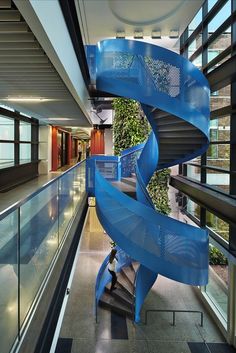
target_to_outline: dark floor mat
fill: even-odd
[[[202,343],[194,342],[188,342],[188,345],[191,351],[191,353],[236,353],[236,349],[226,343],[205,343],[207,344],[200,342]]]
[[[72,346],[73,340],[74,339],[68,338],[58,338],[58,340],[55,353],[71,353]]]

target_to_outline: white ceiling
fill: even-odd
[[[4,0],[4,2],[0,1],[0,104],[5,105],[38,119],[42,122],[47,122],[52,124],[90,127],[91,123],[87,119],[48,57],[40,45],[19,11],[15,8],[11,0]]]
[[[205,0],[115,0],[75,0],[79,20],[83,38],[85,44],[95,44],[99,41],[108,38],[115,38],[117,32],[125,32],[125,38],[133,37],[135,31],[142,31],[144,36],[143,40],[157,44],[166,47],[170,49],[175,47],[177,39],[170,39],[169,36],[172,30],[177,31],[181,34],[202,5]],[[151,40],[151,33],[155,30],[161,32],[162,39]]]

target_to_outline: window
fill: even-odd
[[[221,238],[228,242],[229,242],[229,224],[225,222],[221,219],[208,211],[206,211],[206,223],[207,227],[211,229],[214,233],[218,234]]]
[[[224,172],[216,171],[215,170],[207,169],[207,176],[206,180],[207,184],[208,184],[226,193],[229,193],[229,180],[230,182],[229,174]],[[209,162],[208,160],[208,164],[210,164]]]
[[[0,140],[14,140],[14,119],[11,119],[7,117],[0,115]]]
[[[228,263],[226,258],[222,252],[217,248],[210,243],[209,250],[209,281],[207,285],[204,289],[205,293],[212,303],[217,311],[224,320],[227,321],[228,292]]]
[[[202,180],[201,179],[201,168],[199,167],[194,166],[190,165],[187,165],[187,175],[188,177],[198,181]]]
[[[230,27],[219,36],[209,45],[208,50],[208,62],[209,62],[219,55],[222,52],[231,45],[231,27]]]
[[[24,143],[20,143],[20,160],[19,158],[20,164],[29,163],[31,162],[31,144]]]
[[[210,125],[210,140],[215,142],[220,141],[229,141],[230,139],[230,116],[226,116],[218,119],[211,120]]]
[[[0,169],[6,168],[14,165],[14,143],[0,143]]]
[[[210,109],[211,111],[216,110],[223,107],[230,105],[231,100],[230,97],[230,91],[231,87],[229,84],[228,86],[221,88],[219,91],[211,93],[210,105]]]
[[[202,7],[195,16],[190,24],[189,23],[188,30],[188,35],[190,36],[193,32],[198,26],[202,21]]]
[[[31,124],[24,121],[20,121],[20,141],[29,141],[30,143],[31,139]]]
[[[197,68],[201,69],[202,65],[202,54],[201,54],[195,58],[192,62]]]
[[[231,1],[229,0],[227,2],[216,15],[209,23],[208,26],[208,36],[210,37],[223,23],[231,14]]]
[[[187,198],[187,212],[199,220],[200,218],[200,206],[191,200],[192,199]]]
[[[193,54],[202,44],[202,33],[201,33],[196,36],[196,37],[191,43],[188,48],[188,58],[190,58]]]

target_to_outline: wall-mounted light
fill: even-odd
[[[125,32],[123,31],[120,31],[116,32],[116,38],[119,39],[124,39],[125,37]]]
[[[179,31],[177,30],[171,30],[169,36],[169,38],[178,38],[179,36]]]
[[[33,102],[37,103],[38,102],[43,102],[52,101],[53,99],[42,98],[34,97],[9,97],[5,100],[15,102]]]
[[[161,31],[159,30],[153,30],[151,36],[152,39],[161,39]]]
[[[143,32],[141,31],[135,31],[134,34],[134,38],[137,39],[143,39]]]

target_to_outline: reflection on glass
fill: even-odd
[[[18,224],[17,211],[15,211],[0,221],[0,276],[0,332],[1,352],[9,352],[13,343],[17,336],[18,330],[18,275],[17,268],[18,270],[17,261],[17,226]]]
[[[229,85],[227,86],[226,86],[217,91],[211,93],[210,104],[210,109],[211,111],[219,109],[226,106],[230,105],[231,102],[230,95],[231,86]]]
[[[31,162],[31,144],[24,143],[20,143],[20,164],[28,163]]]
[[[202,44],[202,33],[199,33],[196,37],[191,43],[188,48],[188,58],[190,58],[193,54]]]
[[[219,250],[210,243],[209,250],[209,280],[208,284],[205,288],[205,292],[208,297],[211,301],[214,306],[224,319],[227,321],[227,316],[228,294],[228,265],[227,260],[221,251]]]
[[[208,26],[208,36],[210,37],[231,14],[231,1],[229,0],[227,2],[216,15],[209,23]]]
[[[31,124],[23,121],[20,121],[20,141],[31,141]]]
[[[201,171],[200,167],[196,167],[191,165],[187,165],[187,175],[188,177],[198,181],[202,180],[201,179]]]
[[[208,69],[207,70],[208,73],[212,71],[219,66],[229,59],[231,56],[231,54],[228,55],[221,60],[219,61],[214,65]]]
[[[0,140],[14,140],[14,119],[6,118],[8,117],[2,116],[0,114]]]
[[[0,143],[0,169],[6,168],[14,165],[14,143]]]
[[[207,184],[208,184],[217,188],[224,192],[229,193],[229,175],[230,174],[217,171],[207,169],[207,176],[206,180]]]
[[[229,224],[225,222],[221,219],[208,211],[206,211],[206,222],[207,226],[211,229],[216,233],[220,235],[222,238],[228,242],[229,242]]]
[[[209,45],[208,50],[208,62],[209,62],[219,55],[222,52],[231,45],[231,27],[230,27],[218,37]]]
[[[37,195],[22,206],[20,212],[21,218],[20,241],[20,289],[20,306],[21,312],[20,319],[22,324],[27,313],[30,308],[38,290],[48,270],[49,266],[58,246],[58,225],[57,188],[57,183],[55,182],[42,191]]]
[[[195,218],[200,219],[200,206],[191,200],[192,199],[187,198],[187,209],[188,213],[194,216]]]
[[[210,121],[210,140],[213,141],[229,141],[230,139],[230,116],[226,116],[219,119],[215,119]]]
[[[202,21],[202,8],[200,8],[200,9],[189,25],[188,28],[188,35],[190,36],[197,27]]]
[[[198,69],[201,69],[202,67],[202,54],[201,54],[195,58],[192,62]]]
[[[207,165],[209,166],[218,167],[224,169],[229,170],[230,164],[230,145],[228,144],[210,144],[210,145],[207,152]]]

